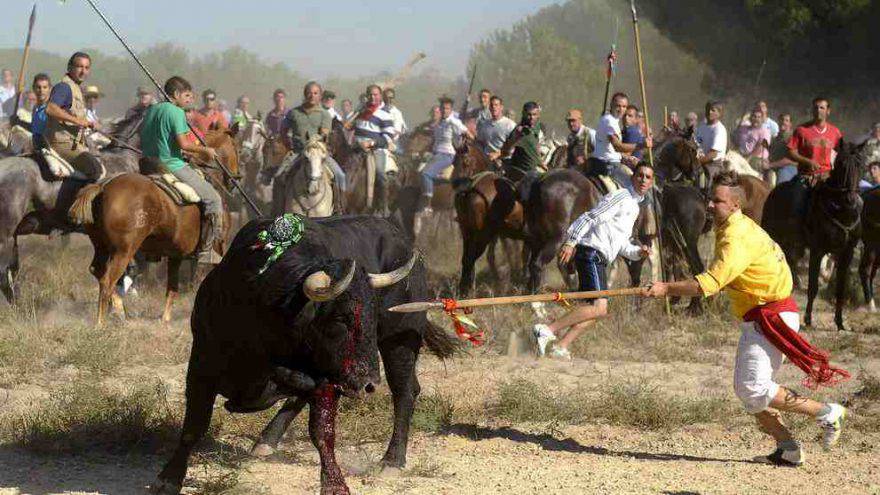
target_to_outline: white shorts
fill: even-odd
[[[785,356],[765,338],[755,322],[743,322],[740,326],[742,331],[737,350],[734,377],[734,389],[737,396],[743,403],[747,412],[751,414],[757,414],[767,409],[779,390],[779,386],[774,380],[775,375],[783,362]],[[799,331],[800,315],[796,312],[784,312],[779,314],[785,323],[795,331]]]

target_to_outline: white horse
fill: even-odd
[[[330,216],[333,212],[334,205],[333,196],[333,174],[324,164],[328,154],[327,146],[319,135],[309,138],[302,152],[299,156],[290,153],[281,168],[286,169],[277,175],[273,189],[273,213],[284,212],[292,212],[308,217],[323,217]]]

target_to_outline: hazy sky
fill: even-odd
[[[223,0],[98,0],[98,5],[137,52],[162,41],[182,45],[199,54],[239,45],[260,54],[267,60],[284,62],[307,76],[323,77],[334,74],[347,76],[398,68],[417,50],[429,54],[424,64],[442,68],[456,75],[462,73],[472,44],[496,29],[507,27],[555,0],[374,0],[370,2],[349,0],[268,0],[247,2]],[[119,54],[123,50],[84,0],[39,0],[33,47],[65,54],[83,47],[94,47]],[[23,44],[31,2],[24,0],[2,0],[3,28],[0,32],[0,47],[17,47]]]

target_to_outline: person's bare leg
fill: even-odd
[[[812,417],[816,417],[825,406],[825,404],[799,395],[795,392],[780,386],[777,394],[770,403],[770,407],[781,411],[794,412]]]
[[[557,334],[565,328],[572,327],[566,335],[558,342],[557,347],[566,348],[584,332],[589,326],[593,324],[595,319],[603,317],[607,315],[607,299],[599,299],[592,305],[585,305],[579,306],[567,313],[557,320],[548,325],[549,330],[555,334]]]
[[[779,443],[794,440],[790,431],[782,421],[781,413],[778,410],[770,408],[754,415],[757,421],[761,430],[770,435]]]

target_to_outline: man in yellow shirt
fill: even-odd
[[[830,367],[826,353],[814,348],[797,334],[800,321],[798,310],[791,296],[792,277],[781,250],[765,231],[742,213],[740,207],[745,195],[733,173],[718,174],[713,184],[709,205],[715,221],[716,245],[715,260],[706,272],[699,274],[692,280],[666,283],[656,282],[644,289],[643,295],[651,297],[678,296],[688,297],[713,295],[725,288],[730,298],[732,312],[740,319],[742,332],[737,351],[734,378],[735,393],[750,414],[754,414],[761,429],[773,436],[777,443],[776,451],[760,459],[778,465],[797,466],[804,462],[804,454],[800,444],[781,421],[780,410],[813,416],[824,431],[823,444],[826,449],[832,447],[839,438],[846,409],[837,403],[822,403],[802,396],[777,384],[774,377],[786,356],[803,369],[816,384],[827,384],[848,376],[847,372]]]

